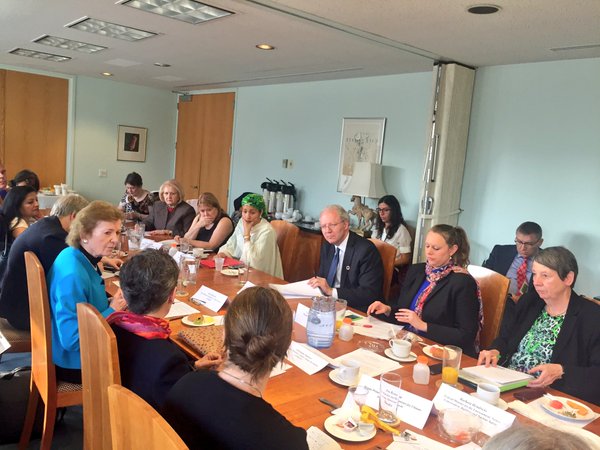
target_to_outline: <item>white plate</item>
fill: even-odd
[[[203,327],[207,326],[214,325],[215,321],[213,317],[205,315],[203,316],[204,318],[203,322],[200,324],[193,323],[195,319],[193,317],[198,315],[200,313],[196,313],[190,315],[183,318],[182,319],[182,323],[189,326],[196,327]]]
[[[575,400],[557,396],[551,396],[554,398],[552,400],[547,398],[542,398],[541,405],[547,412],[561,419],[573,421],[587,421],[593,419],[595,416],[593,412],[590,408],[583,404]],[[568,410],[572,410],[576,412],[576,417],[569,417],[562,414],[557,410],[549,406],[549,403],[553,400],[557,400],[564,404]],[[571,402],[580,406],[586,410],[586,414],[584,415],[579,414],[575,409],[571,407],[567,404],[567,399]]]
[[[346,387],[355,386],[360,378],[360,370],[358,375],[356,378],[353,382],[348,382],[341,379],[338,375],[338,369],[333,369],[333,370],[329,372],[329,378],[335,383]]]
[[[439,357],[433,356],[433,354],[431,352],[431,347],[435,347],[433,346],[426,346],[422,348],[423,352],[423,353],[432,358],[438,360],[442,360],[444,359]],[[436,347],[441,348],[443,349],[444,348],[440,346],[436,346]]]
[[[505,412],[508,408],[508,406],[507,402],[500,398],[499,399],[497,405],[494,405]],[[470,394],[470,395],[483,401],[486,401],[478,397],[478,395],[477,392],[474,392]]]
[[[223,269],[222,271],[221,269],[221,274],[228,276],[235,277],[233,276],[237,277],[238,275],[238,269]]]
[[[329,417],[325,420],[324,425],[325,430],[335,437],[342,440],[353,442],[361,442],[366,441],[371,439],[375,436],[376,432],[376,428],[373,429],[372,432],[364,436],[359,433],[358,428],[352,431],[347,431],[342,428],[338,426],[338,423],[345,420],[343,415],[339,414],[340,415],[333,415]]]
[[[417,356],[414,352],[412,352],[406,357],[399,357],[395,355],[391,349],[392,348],[387,348],[384,352],[387,357],[396,361],[403,362],[412,362],[416,360]]]

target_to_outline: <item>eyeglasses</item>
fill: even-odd
[[[520,240],[515,238],[514,243],[518,246],[528,247],[532,247],[538,244],[540,240],[539,239],[533,242],[524,242]]]
[[[328,230],[328,231],[333,229],[338,226],[338,225],[342,223],[342,221],[339,222],[330,224],[321,224],[321,229],[323,229]]]
[[[376,210],[374,210],[378,213],[382,213],[380,212],[386,213],[392,210],[390,209],[392,208],[376,208]]]

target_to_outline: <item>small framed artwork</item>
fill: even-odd
[[[117,160],[122,161],[144,162],[146,158],[146,150],[147,128],[119,125],[118,128],[118,139]]]
[[[343,118],[340,152],[339,169],[337,192],[343,192],[344,188],[349,184],[352,177],[354,162],[369,162],[381,164],[382,160],[382,153],[386,118]]]

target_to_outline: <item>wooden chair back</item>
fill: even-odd
[[[293,269],[296,250],[296,244],[300,229],[291,223],[283,220],[274,220],[270,222],[276,233],[278,247],[281,255],[283,272],[285,280],[290,280],[294,278]]]
[[[40,449],[50,449],[51,444],[57,408],[81,404],[82,400],[81,385],[57,382],[55,368],[52,358],[52,343],[50,319],[50,308],[44,270],[37,256],[33,252],[27,251],[24,255],[26,267],[30,309],[31,335],[31,375],[30,394],[25,421],[19,444],[20,449],[26,448],[29,441],[40,396],[44,404],[44,412],[45,416]]]
[[[510,281],[508,278],[492,270],[479,266],[473,265],[469,265],[467,269],[472,276],[476,279],[480,287],[483,306],[484,325],[480,335],[480,347],[484,349],[489,347],[497,336],[499,332],[504,312]]]
[[[77,303],[77,312],[80,341],[83,399],[84,448],[88,450],[105,449],[110,450],[112,446],[111,437],[110,417],[107,388],[113,384],[121,384],[118,350],[115,334],[104,318],[93,305],[86,303]]]
[[[188,448],[183,441],[163,417],[146,402],[130,390],[116,384],[108,387],[108,394],[111,422],[112,445],[114,450],[187,450]]]
[[[396,247],[389,244],[378,239],[370,238],[369,239],[376,247],[380,254],[382,261],[384,270],[383,285],[383,292],[385,300],[389,301],[392,278],[394,270],[394,264],[396,257]]]

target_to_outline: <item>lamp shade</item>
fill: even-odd
[[[348,185],[343,191],[344,193],[362,197],[375,198],[379,198],[386,194],[382,180],[382,165],[369,162],[355,162],[353,166],[353,172],[352,177]]]

